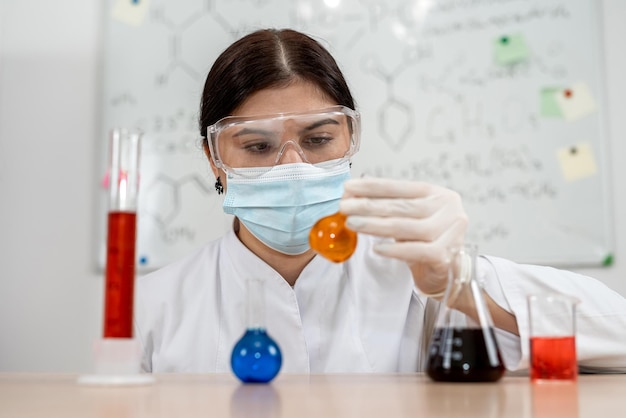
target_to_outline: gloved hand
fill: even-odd
[[[447,284],[447,248],[463,244],[468,220],[458,193],[429,183],[366,177],[348,180],[344,185],[345,191],[340,204],[340,211],[348,216],[346,226],[357,232],[391,238],[395,240],[378,244],[373,249],[379,254],[405,261],[410,268],[416,285],[424,294],[442,296]]]

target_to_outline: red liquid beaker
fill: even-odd
[[[528,299],[530,335],[530,375],[531,381],[536,382],[547,380],[576,380],[578,372],[575,333],[575,318],[576,306],[580,300],[566,295],[554,293],[537,295],[530,295]]]

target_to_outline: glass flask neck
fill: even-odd
[[[266,327],[265,320],[265,285],[263,281],[259,279],[251,279],[246,282],[247,296],[247,329],[250,330],[255,329],[264,331]]]
[[[466,244],[460,247],[449,249],[449,279],[447,291],[442,302],[445,309],[450,311],[441,319],[447,321],[449,326],[455,326],[477,328],[492,327],[493,323],[486,306],[483,285],[477,280],[477,259],[478,251],[476,244]]]
[[[450,266],[449,271],[449,277],[450,281],[462,284],[463,283],[467,283],[476,278],[477,245],[471,244],[466,244],[460,247],[451,248],[449,251]]]

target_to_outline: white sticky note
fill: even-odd
[[[132,26],[139,26],[142,24],[149,7],[149,0],[117,0],[113,6],[111,13],[111,18]]]
[[[586,83],[582,82],[574,83],[570,88],[562,89],[560,92],[556,93],[556,100],[561,110],[562,116],[567,120],[572,121],[588,115],[596,110],[596,104],[590,89]]]
[[[558,158],[564,179],[568,181],[574,181],[595,175],[597,171],[597,166],[591,147],[588,143],[579,143],[574,146],[562,148],[557,151]]]

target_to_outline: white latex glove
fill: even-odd
[[[449,247],[463,244],[468,222],[459,194],[446,188],[423,182],[396,180],[367,177],[349,180],[344,184],[345,192],[340,203],[340,211],[348,216],[346,226],[357,232],[396,239],[379,244],[373,249],[379,254],[405,261],[410,268],[416,285],[424,294],[441,296],[447,284],[447,251]]]

